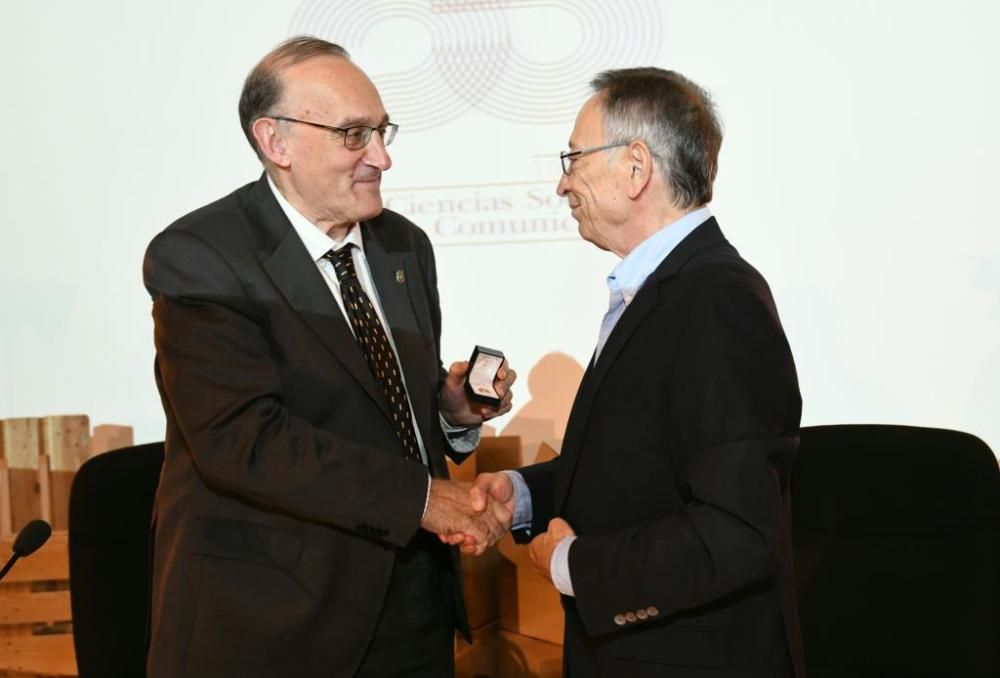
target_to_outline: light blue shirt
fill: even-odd
[[[617,264],[607,278],[609,293],[609,307],[603,319],[593,359],[595,365],[614,328],[646,280],[685,237],[712,216],[706,206],[691,212],[674,222],[663,227],[634,248],[624,259]],[[576,537],[565,537],[554,550],[550,564],[552,580],[557,589],[565,595],[574,596],[568,562],[569,549]],[[515,510],[513,518],[513,529],[526,529],[530,527],[533,514],[530,492],[521,474],[514,470],[506,472],[513,482],[515,498]]]
[[[624,259],[617,264],[607,278],[607,284],[609,291],[609,307],[603,319],[593,360],[595,365],[608,338],[627,307],[634,298],[645,281],[665,259],[674,248],[698,226],[711,216],[707,207],[702,207],[688,214],[676,221],[662,228],[635,247]]]

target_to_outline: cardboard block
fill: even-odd
[[[473,629],[497,620],[499,616],[499,563],[500,557],[496,547],[491,547],[481,556],[472,556],[462,555],[461,560],[462,564],[463,586],[469,623]]]
[[[495,622],[472,630],[473,644],[468,644],[460,635],[456,634],[455,652],[456,678],[494,678],[498,675],[496,663],[497,646],[497,625]]]
[[[502,629],[555,644],[563,644],[564,616],[559,594],[551,582],[538,573],[528,555],[527,546],[514,544],[509,535],[501,542],[499,570],[500,624]]]
[[[562,678],[562,646],[501,630],[497,634],[497,661],[498,675],[502,678]]]
[[[516,469],[522,465],[521,442],[519,436],[501,436],[497,437],[482,438],[476,452],[477,462],[477,468],[479,472],[496,472],[511,469]]]
[[[466,458],[458,465],[449,458],[445,458],[449,474],[449,478],[454,481],[471,482],[475,480],[477,473],[477,454],[474,452]]]

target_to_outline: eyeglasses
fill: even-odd
[[[560,152],[560,157],[563,173],[568,176],[572,169],[572,164],[574,160],[581,156],[595,152],[624,146],[630,144],[629,140],[621,142],[586,148],[569,151]]]
[[[308,125],[343,135],[344,145],[348,150],[359,150],[365,147],[369,142],[373,132],[378,131],[381,136],[385,146],[390,145],[394,139],[398,129],[398,124],[387,122],[377,127],[365,126],[354,126],[343,128],[325,125],[319,123],[282,116],[267,116],[277,120]]]

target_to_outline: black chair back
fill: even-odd
[[[856,678],[898,676],[1000,676],[1000,474],[994,454],[980,438],[954,431],[901,426],[845,425],[804,428],[801,433],[801,448],[793,470],[791,491],[794,550],[806,665],[809,678]]]
[[[75,475],[71,489],[69,528],[70,583],[75,648],[80,678],[140,678],[145,676],[150,599],[151,519],[155,494],[163,458],[163,442],[158,442],[103,453],[86,461]]]

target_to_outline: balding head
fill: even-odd
[[[244,84],[239,103],[239,113],[241,125],[247,139],[257,156],[263,160],[263,156],[252,131],[254,121],[260,117],[267,115],[279,104],[286,86],[282,77],[285,69],[315,57],[325,56],[349,60],[349,53],[339,45],[311,36],[296,36],[280,44],[261,59],[248,76]]]

